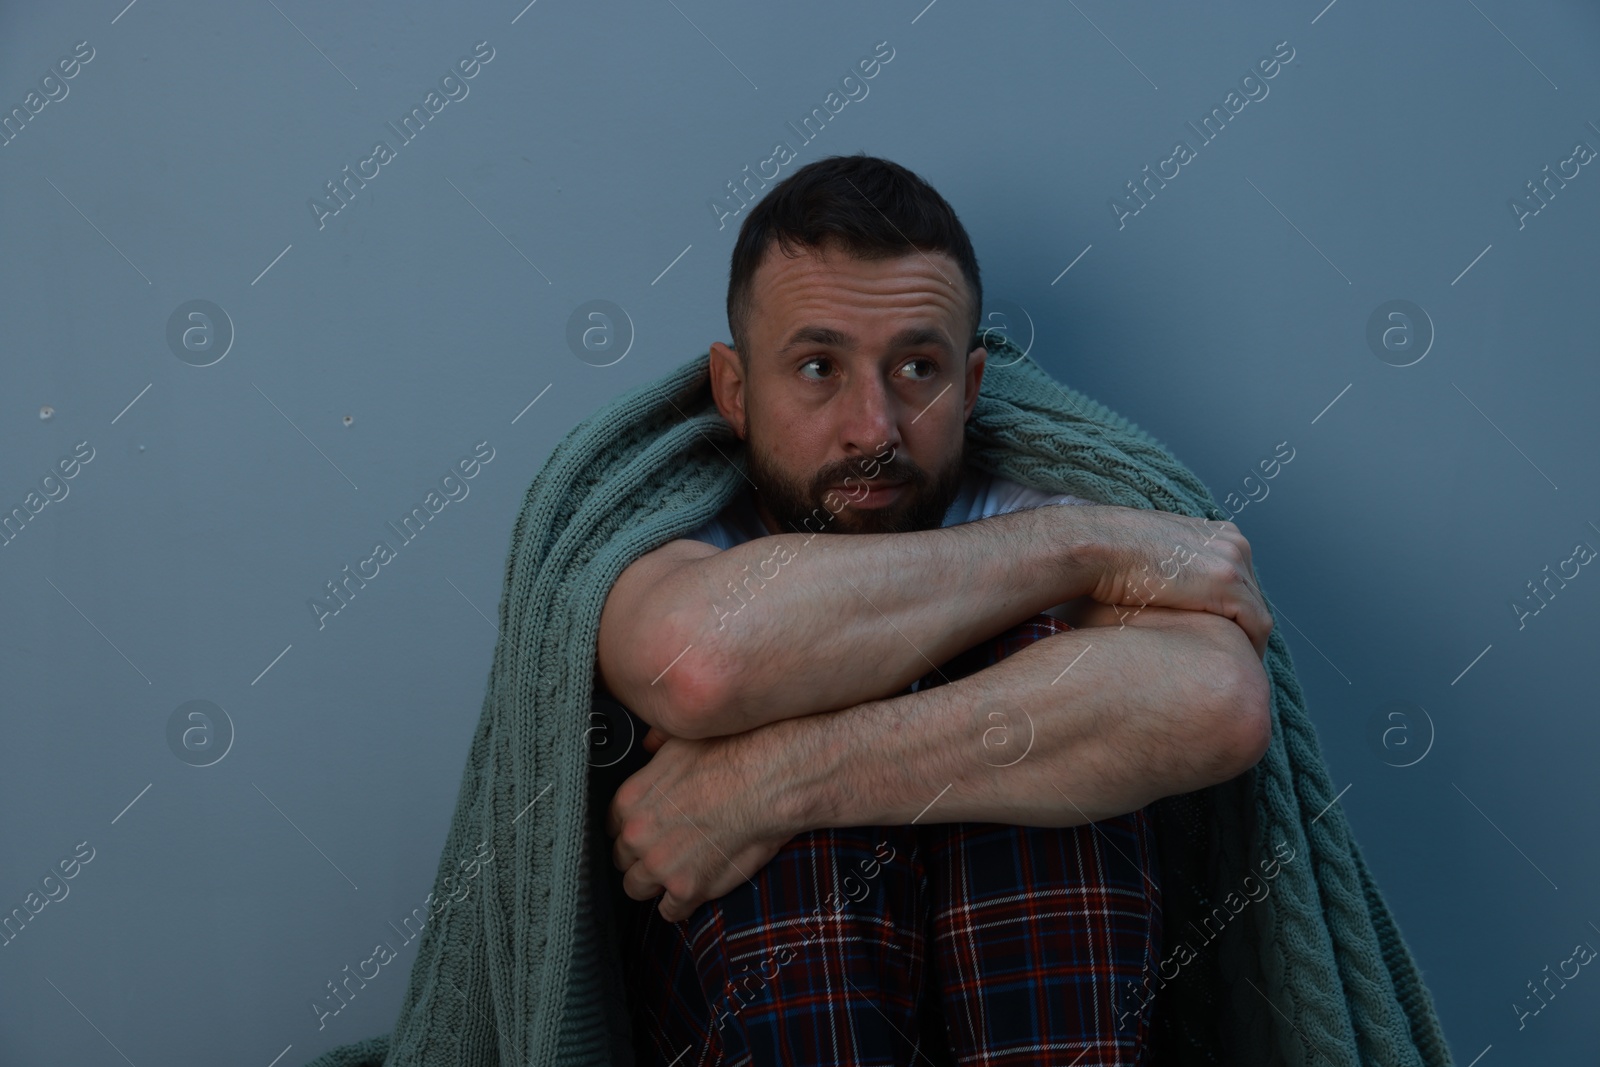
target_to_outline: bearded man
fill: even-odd
[[[964,431],[985,374],[981,279],[971,242],[948,203],[923,180],[895,163],[862,155],[817,160],[778,184],[745,217],[732,255],[727,306],[733,345],[711,344],[708,374],[718,410],[745,444],[747,488],[707,524],[642,556],[621,572],[603,605],[597,649],[597,684],[645,729],[649,760],[618,788],[607,819],[623,889],[639,906],[623,938],[635,1051],[639,1064],[1148,1064],[1152,977],[1162,959],[1161,891],[1148,804],[1238,777],[1262,758],[1271,737],[1271,705],[1262,660],[1272,625],[1242,534],[1231,524],[1042,492],[968,465]]]

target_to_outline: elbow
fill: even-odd
[[[721,726],[726,691],[714,636],[705,634],[689,621],[675,614],[661,627],[654,662],[666,666],[652,684],[662,689],[653,705],[657,726],[669,736],[686,739],[711,737],[730,732]]]
[[[1220,669],[1227,682],[1217,689],[1222,700],[1217,712],[1216,737],[1223,741],[1218,754],[1224,781],[1244,773],[1258,764],[1270,747],[1273,724],[1270,683],[1261,662],[1253,654],[1245,658],[1233,657]]]

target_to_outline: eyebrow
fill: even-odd
[[[854,348],[854,339],[835,329],[815,325],[800,327],[779,350],[780,355],[805,344],[817,344],[838,348]],[[947,353],[951,352],[951,346],[944,333],[936,328],[923,326],[904,328],[890,338],[888,344],[891,349],[905,348],[932,345]]]

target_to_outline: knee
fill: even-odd
[[[813,940],[838,921],[847,921],[903,911],[914,892],[916,874],[914,866],[918,852],[915,826],[865,826],[813,832],[795,839],[812,838],[804,847],[808,865],[792,880],[794,884],[824,886],[821,898],[806,911],[801,925],[807,942]]]

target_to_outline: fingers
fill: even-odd
[[[1236,525],[1226,520],[1192,519],[1207,528],[1206,546],[1212,548],[1222,558],[1232,564],[1235,572],[1233,583],[1239,587],[1237,611],[1230,615],[1245,631],[1258,655],[1264,660],[1268,641],[1275,622],[1255,574],[1250,543]]]
[[[1264,660],[1269,637],[1275,626],[1275,620],[1258,585],[1252,582],[1250,590],[1253,595],[1252,603],[1257,619],[1258,641],[1256,632],[1252,632],[1252,642],[1256,647],[1258,653]]]
[[[699,905],[700,901],[680,899],[669,892],[664,892],[657,910],[666,921],[675,923],[687,920]]]
[[[650,900],[658,896],[662,897],[658,909],[663,918],[670,922],[680,922],[688,918],[699,905],[716,894],[706,894],[703,889],[695,888],[681,895],[667,890],[662,882],[648,870],[646,863],[641,860],[628,867],[623,878],[623,890],[629,898],[640,901]]]
[[[623,887],[626,895],[632,899],[642,901],[649,900],[663,892],[663,886],[652,878],[642,863],[636,863],[626,871],[623,880]]]
[[[1237,580],[1237,609],[1229,615],[1245,632],[1260,658],[1264,659],[1268,638],[1273,627],[1274,621],[1258,588],[1243,574]]]
[[[652,754],[656,753],[670,736],[656,727],[652,726],[647,733],[642,743],[643,749]]]
[[[623,880],[624,891],[631,899],[643,901],[660,896],[658,911],[664,920],[675,923],[688,920],[703,903],[723,897],[750,879],[746,872],[757,872],[768,863],[785,842],[780,840],[771,840],[750,845],[736,853],[734,860],[724,856],[707,857],[698,870],[680,865],[652,872],[644,859],[637,859],[628,867]],[[670,881],[677,887],[676,891],[667,889],[664,881]]]
[[[1271,625],[1270,616],[1265,621],[1260,617],[1260,613],[1255,611],[1247,611],[1244,617],[1236,617],[1235,620],[1244,630],[1259,658],[1264,660],[1268,636],[1270,632]]]
[[[1250,623],[1245,627],[1259,656],[1264,659],[1268,640],[1275,625],[1274,618],[1262,592],[1250,558],[1249,544],[1240,536],[1242,559],[1239,582],[1243,588],[1246,607],[1250,617]]]

